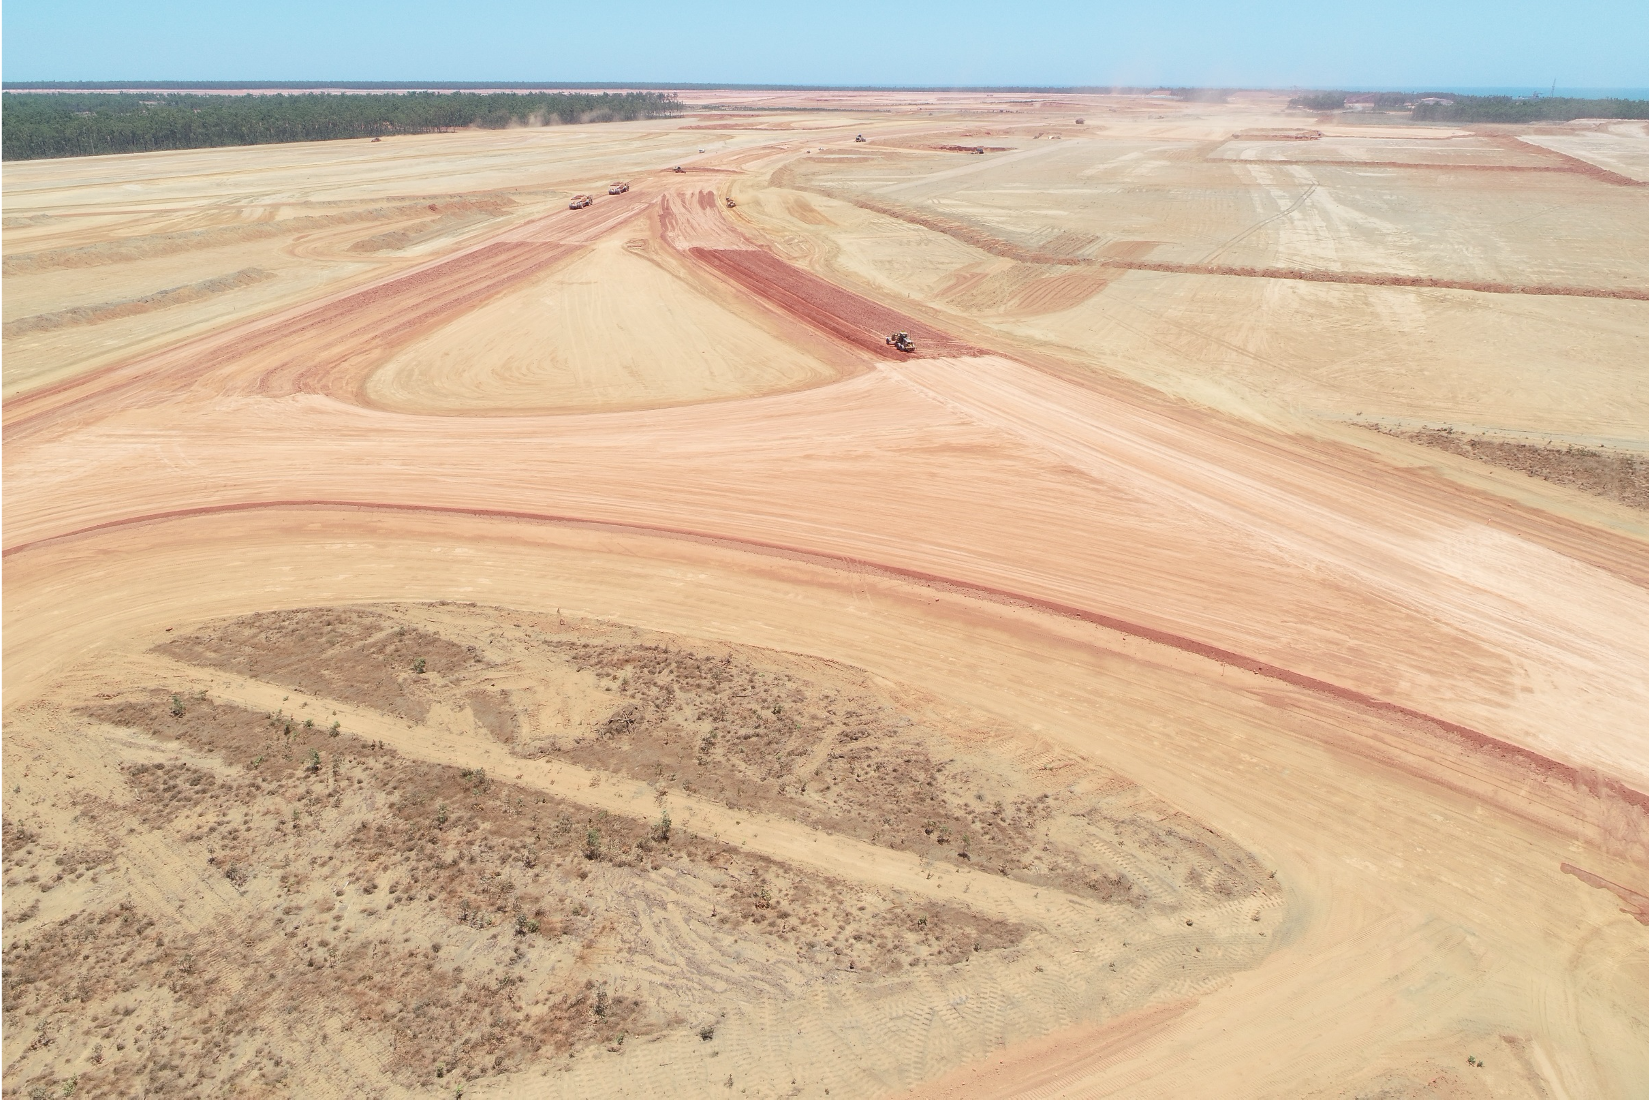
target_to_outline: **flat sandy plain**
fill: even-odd
[[[1649,1095],[1649,290],[1649,137],[1641,124],[1449,129],[1299,118],[1270,95],[1207,106],[1140,97],[701,94],[680,120],[22,163],[5,171],[5,1095],[1624,1097]]]

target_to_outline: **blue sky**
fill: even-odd
[[[822,0],[728,3],[717,0],[562,0],[328,0],[10,0],[3,6],[3,79],[338,79],[650,81],[830,84],[1158,84],[1267,87],[1403,88],[1507,86],[1649,88],[1649,0],[1496,0],[1270,0],[1242,3],[1185,0],[1067,3]]]

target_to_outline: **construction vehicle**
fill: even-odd
[[[592,206],[593,200],[591,196],[587,194],[578,194],[573,196],[569,203],[569,208],[574,210]]]
[[[867,142],[867,139],[861,134],[855,136],[855,142],[862,143]]]
[[[730,196],[725,197],[725,203],[728,208],[733,208],[737,206],[736,201]]]
[[[608,195],[618,195],[627,192],[630,188],[628,182],[619,181],[611,184],[608,190]]]
[[[673,167],[673,172],[678,173],[684,173],[684,168],[680,166]]]
[[[915,351],[915,345],[909,336],[907,332],[901,331],[885,337],[885,344],[907,353]]]

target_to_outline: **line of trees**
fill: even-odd
[[[1579,118],[1649,118],[1649,100],[1486,96],[1463,95],[1451,93],[1376,93],[1373,105],[1375,111],[1411,111],[1413,120],[1458,123],[1495,123],[1564,122]],[[1335,111],[1344,109],[1349,92],[1334,91],[1303,94],[1290,100],[1290,106],[1316,111]],[[1436,99],[1434,103],[1418,102],[1424,99]]]
[[[1649,100],[1568,98],[1564,97],[1517,98],[1502,96],[1446,96],[1452,103],[1416,103],[1412,117],[1418,121],[1477,123],[1523,123],[1543,121],[1564,122],[1579,118],[1604,118],[1649,119]]]
[[[462,93],[239,95],[72,93],[5,93],[0,96],[0,156],[13,160],[425,133],[475,127],[499,129],[514,125],[544,125],[633,120],[676,114],[680,108],[675,94],[648,91],[619,93],[483,94]]]

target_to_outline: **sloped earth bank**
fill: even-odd
[[[686,1038],[702,1060],[721,1056],[717,1030],[767,1029],[800,999],[833,1002],[815,1025],[891,1001],[902,1018],[940,1010],[958,981],[1011,1007],[1046,982],[1115,1013],[1172,989],[1202,989],[1265,956],[1284,913],[1279,885],[1248,853],[1116,775],[997,727],[986,736],[848,665],[554,615],[470,606],[307,608],[214,621],[97,671],[49,705],[22,720],[29,730],[72,727],[110,783],[74,797],[74,824],[7,822],[6,1056],[14,1080],[56,1090],[68,1062],[76,1094],[310,1092],[344,1071],[355,1087],[429,1090],[596,1058],[652,1059],[648,1044]],[[841,875],[840,858],[782,857],[760,842],[706,834],[750,818],[821,845],[881,849],[912,881],[912,889]],[[496,742],[495,767],[443,764],[405,735],[410,727]],[[217,903],[157,914],[124,868],[165,891],[200,882]],[[928,1043],[963,1050],[989,1043],[1001,1020],[959,1025],[934,1018]],[[62,920],[41,919],[59,890],[82,903]],[[615,786],[646,793],[619,807],[600,796]],[[172,866],[140,868],[156,844]]]

